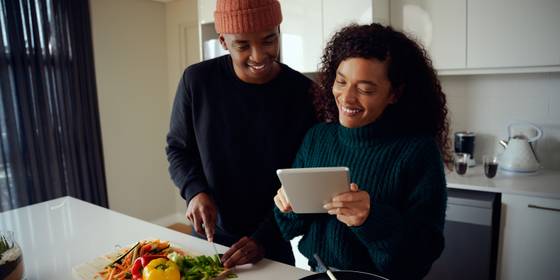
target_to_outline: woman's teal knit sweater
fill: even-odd
[[[311,266],[317,267],[312,256],[315,252],[322,258],[326,265],[340,269],[367,271],[383,275],[392,279],[420,279],[427,274],[434,260],[439,257],[444,247],[443,230],[447,196],[445,178],[441,155],[433,138],[421,136],[406,136],[395,133],[389,124],[380,120],[361,128],[345,128],[337,123],[319,124],[312,128],[307,134],[295,160],[293,167],[320,167],[347,166],[350,170],[350,179],[370,195],[371,203],[370,214],[361,226],[349,227],[329,214],[309,214],[281,213],[276,207],[275,216],[284,238],[289,240],[296,236],[303,235],[298,248],[308,258]]]

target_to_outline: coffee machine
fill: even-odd
[[[474,158],[475,136],[475,132],[465,131],[461,131],[454,134],[454,149],[455,153],[466,153],[470,155],[468,165],[471,167],[476,165]]]

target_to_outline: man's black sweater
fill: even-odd
[[[308,78],[282,64],[279,74],[267,84],[249,84],[239,80],[235,74],[230,56],[226,55],[190,66],[185,71],[179,84],[172,111],[170,130],[167,136],[167,156],[170,163],[169,171],[174,182],[187,202],[199,192],[206,192],[213,198],[218,208],[217,228],[236,238],[251,236],[266,246],[282,240],[272,217],[273,198],[280,185],[275,173],[276,169],[290,167],[306,132],[314,123],[315,119],[310,90],[312,83]]]

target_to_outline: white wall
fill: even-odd
[[[167,64],[165,4],[148,0],[90,0],[93,35],[95,63],[107,184],[110,209],[146,220],[160,220],[176,212],[176,191],[169,178],[165,153],[165,136],[168,129],[170,108],[169,104],[168,71]]]
[[[199,38],[199,30],[197,20],[197,0],[176,0],[166,4],[166,20],[168,77],[167,77],[169,105],[171,108],[175,95],[179,80],[184,70],[188,65],[199,62],[200,53]],[[177,190],[175,197],[175,202],[178,221],[187,222],[184,217],[186,209],[186,204]]]
[[[477,133],[475,148],[475,156],[479,161],[485,153],[498,153],[502,151],[496,144],[499,139],[507,139],[506,127],[509,122],[517,120],[524,120],[532,122],[542,127],[544,131],[544,138],[539,141],[536,146],[538,155],[542,165],[548,169],[560,170],[560,73],[536,73],[532,74],[477,75],[467,76],[440,76],[444,90],[447,95],[451,119],[451,127],[453,131],[469,130]]]

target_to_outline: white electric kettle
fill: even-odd
[[[529,173],[536,172],[540,167],[535,152],[531,143],[533,143],[542,137],[543,133],[541,128],[533,124],[526,122],[516,122],[514,123],[510,123],[507,128],[508,132],[508,141],[501,140],[500,143],[505,149],[500,158],[500,168],[506,171],[522,173]]]

